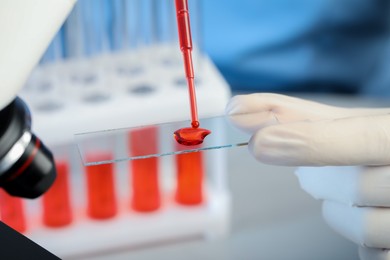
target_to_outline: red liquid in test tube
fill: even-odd
[[[43,195],[43,222],[46,226],[53,227],[60,227],[68,225],[72,222],[72,213],[70,200],[69,193],[69,167],[67,161],[56,161],[57,176],[55,181],[48,191]]]
[[[203,180],[204,176],[203,161],[203,152],[193,152],[189,153],[180,154],[176,155],[177,175],[177,185],[176,190],[175,199],[179,204],[188,205],[197,205],[203,203]]]
[[[115,216],[117,212],[117,204],[115,191],[114,174],[114,165],[110,163],[109,164],[105,164],[89,166],[85,167],[87,176],[87,199],[88,203],[87,208],[88,215],[92,218],[99,219],[105,219],[110,218]],[[89,155],[88,158],[89,161],[94,161],[111,160],[112,156],[110,154],[100,153],[102,154]]]
[[[12,196],[0,189],[0,203],[1,217],[1,221],[2,221],[9,226],[19,232],[22,233],[26,231],[26,221],[25,217],[24,204],[22,198]]]
[[[160,206],[160,193],[158,175],[158,157],[151,157],[153,158],[139,159],[130,161],[131,168],[132,190],[132,195],[131,206],[136,211],[145,212],[157,210]],[[149,127],[133,130],[129,134],[129,138],[130,142],[129,146],[130,152],[132,156],[137,156],[141,155],[154,154],[158,152],[158,132],[156,127]]]

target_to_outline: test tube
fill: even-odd
[[[110,2],[103,0],[79,0],[76,4],[73,10],[64,24],[64,38],[65,54],[69,58],[67,69],[64,74],[65,76],[66,90],[75,99],[79,99],[83,102],[94,104],[107,101],[111,96],[111,92],[108,88],[109,77],[106,76],[105,65],[107,61],[106,55],[110,49],[109,30],[109,12]],[[69,66],[70,62],[73,65]]]
[[[63,40],[62,29],[55,36],[40,61],[40,63],[31,74],[29,79],[25,87],[28,94],[27,100],[30,101],[33,108],[42,112],[47,112],[57,110],[61,108],[65,105],[64,99],[59,97],[63,94],[61,89],[62,85],[58,64],[63,58],[62,46],[63,48],[62,38]]]
[[[115,17],[113,17],[114,21],[117,21],[118,26],[124,29],[120,30],[116,30],[113,32],[119,34],[115,37],[122,39],[121,49],[127,51],[137,46],[139,40],[138,36],[139,24],[139,18],[141,15],[139,11],[139,0],[122,0],[122,11],[119,16],[114,12]],[[121,19],[118,21],[116,20]]]
[[[3,190],[0,190],[0,202],[1,220],[6,224],[17,231],[21,233],[25,232],[27,228],[25,215],[24,204],[22,198],[12,196],[7,193]]]
[[[84,44],[84,56],[88,57],[93,56],[107,52],[109,50],[108,23],[108,13],[106,9],[108,9],[109,1],[103,0],[81,0],[79,2],[81,6],[81,12],[82,26],[83,30],[81,35],[78,35],[78,37],[82,37]]]
[[[83,36],[84,30],[82,9],[82,5],[81,1],[75,2],[75,4],[73,9],[66,20],[63,26],[64,36],[64,50],[66,58],[70,58],[75,59],[84,57],[85,42]]]
[[[142,65],[143,61],[136,56],[140,53],[132,51],[134,48],[139,47],[140,40],[138,36],[139,26],[139,18],[141,15],[139,11],[139,0],[117,0],[110,2],[112,3],[111,22],[111,27],[110,38],[112,50],[117,52],[117,55],[112,55],[106,65],[109,72],[113,77],[114,81],[119,79],[120,82],[124,81],[127,82],[127,80],[142,73],[143,70]]]
[[[136,211],[145,212],[157,210],[160,206],[160,192],[158,176],[158,170],[159,166],[157,157],[152,157],[152,158],[132,160],[130,163],[131,169],[131,178],[132,190],[131,207]],[[158,149],[157,145],[158,141],[157,137],[158,135],[156,127],[148,127],[132,130],[129,134],[129,139],[130,143],[129,146],[131,155],[138,155],[152,153],[156,153]]]
[[[127,46],[128,42],[128,37],[126,33],[126,23],[127,25],[126,18],[126,13],[127,13],[125,0],[111,0],[111,28],[109,34],[111,50],[116,51],[123,49]]]
[[[57,177],[55,181],[48,191],[44,194],[43,199],[43,222],[45,226],[52,227],[62,227],[67,225],[72,222],[72,213],[69,192],[69,166],[67,161],[63,160],[56,160]]]
[[[87,186],[87,213],[91,218],[96,219],[106,219],[111,218],[115,216],[117,212],[117,206],[115,190],[114,175],[114,165],[110,163],[108,164],[95,165],[84,167],[86,168]],[[89,160],[111,160],[113,156],[109,153],[101,153],[97,153],[88,155]]]
[[[177,203],[185,205],[197,205],[203,203],[203,180],[204,176],[203,159],[203,152],[194,152],[190,153],[185,153],[176,155],[177,184],[176,188],[175,199]]]

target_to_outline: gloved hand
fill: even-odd
[[[361,259],[373,260],[378,259],[390,259],[390,179],[390,154],[390,109],[356,109],[336,107],[282,95],[272,94],[252,94],[233,97],[227,106],[226,111],[232,123],[237,127],[252,134],[249,144],[250,151],[259,161],[269,164],[292,166],[329,166],[327,167],[299,167],[296,173],[303,189],[315,198],[324,200],[323,205],[323,215],[328,224],[341,234],[360,245],[359,252]]]

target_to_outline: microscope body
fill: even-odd
[[[6,190],[10,195],[28,198],[36,198],[45,192],[55,180],[56,172],[53,156],[40,139],[31,132],[31,115],[26,105],[17,95],[53,38],[73,7],[75,0],[44,0],[36,1],[14,0],[0,1],[0,60],[0,187]]]

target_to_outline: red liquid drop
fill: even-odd
[[[188,127],[190,128],[182,128],[174,132],[174,137],[178,143],[184,145],[188,146],[192,146],[202,144],[205,137],[211,133],[209,130],[201,128],[193,128]]]

